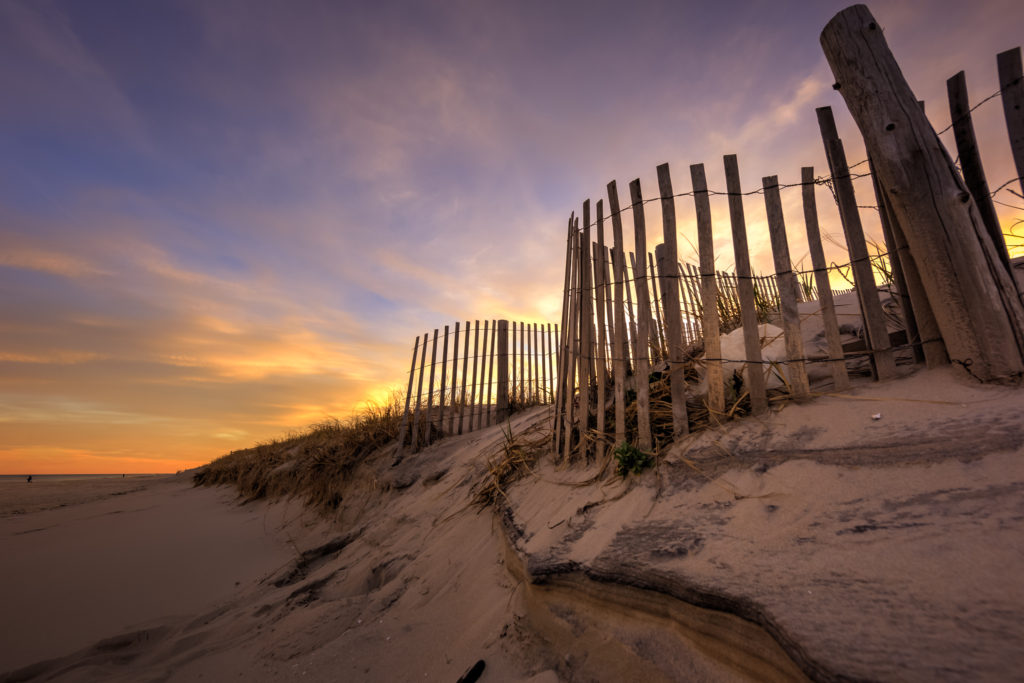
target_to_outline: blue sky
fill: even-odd
[[[688,164],[704,161],[712,188],[724,185],[721,156],[738,153],[745,188],[754,189],[766,174],[795,182],[803,165],[825,166],[813,108],[833,105],[851,158],[860,158],[856,135],[817,42],[821,28],[844,4],[835,2],[517,2],[373,3],[180,0],[174,2],[5,0],[0,10],[0,356],[0,471],[166,471],[188,466],[331,415],[340,416],[402,384],[415,335],[456,320],[506,318],[555,322],[559,317],[566,218],[616,178],[623,196],[633,177],[654,197],[656,164],[670,162],[678,192],[688,190]],[[1024,9],[1016,2],[887,2],[870,4],[898,60],[937,128],[949,123],[944,80],[965,68],[973,102],[996,90],[995,53],[1023,43]],[[1012,175],[998,100],[977,111],[978,133],[992,185]],[[768,269],[768,243],[751,230],[755,267]],[[723,268],[731,265],[727,223],[715,224]],[[679,204],[681,237],[687,240],[692,207]],[[649,231],[661,227],[649,211]],[[794,239],[794,259],[806,248]]]

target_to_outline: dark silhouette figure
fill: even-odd
[[[32,483],[33,478],[32,475],[28,475],[27,480],[28,483]]]

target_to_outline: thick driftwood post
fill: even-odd
[[[449,327],[447,324],[444,328],[443,350],[442,353],[439,397],[438,431],[443,434],[444,432],[444,420],[447,373],[448,347],[449,345]]]
[[[645,259],[641,257],[635,260],[634,271],[636,285],[638,312],[638,334],[636,368],[637,415],[638,425],[638,447],[644,451],[650,451],[652,447],[649,395],[649,353],[648,349],[649,327],[651,318],[650,307],[650,299],[647,286]],[[635,247],[636,251],[642,254],[646,252],[646,235],[644,209],[639,179],[630,182],[631,203],[633,211]]]
[[[673,435],[677,437],[689,432],[683,359],[683,338],[681,314],[679,298],[679,288],[674,280],[679,275],[678,262],[677,231],[673,188],[668,163],[657,166],[658,179],[663,218],[664,256],[664,263],[658,263],[665,280],[662,287],[663,307],[667,332],[670,389],[672,404],[673,426]]]
[[[727,184],[728,201],[732,232],[736,273],[739,278],[740,315],[743,328],[746,360],[749,364],[747,376],[752,413],[756,415],[765,412],[768,406],[764,370],[762,366],[762,358],[759,331],[745,225],[743,202],[736,155],[725,155],[724,160]]]
[[[714,271],[713,226],[705,170],[703,164],[690,165],[691,178],[697,222],[703,320],[702,327],[707,361],[706,374],[708,389],[708,405],[713,425],[718,418],[724,414],[725,406],[720,333],[718,311],[716,303],[718,294]]]
[[[813,167],[803,167],[801,171],[804,216],[810,256],[818,291],[819,308],[822,316],[834,387],[837,391],[843,391],[849,388],[850,384],[835,311],[833,297],[820,235],[815,196],[815,181]]]
[[[412,426],[412,442],[411,446],[414,452],[418,449],[418,428],[421,411],[420,407],[424,376],[427,341],[429,333],[424,333],[417,387],[417,394]]]
[[[870,347],[878,380],[884,380],[895,376],[895,362],[867,248],[851,177],[842,143],[838,135],[830,106],[816,109],[831,175],[839,206],[839,210],[851,261],[851,266],[867,339]]]
[[[762,179],[773,256],[779,290],[781,295],[781,312],[788,363],[788,379],[794,398],[800,399],[809,397],[809,384],[804,361],[805,354],[800,325],[800,318],[796,299],[799,289],[797,278],[792,269],[777,176],[769,176]]]
[[[1011,150],[1022,192],[1024,194],[1024,70],[1022,66],[1021,47],[997,54],[997,68],[1005,119],[1009,136]]]
[[[865,5],[855,5],[837,14],[823,30],[820,41],[843,97],[861,132],[894,215],[905,232],[951,360],[964,365],[980,380],[1017,377],[1024,371],[1024,307],[966,188],[961,184],[944,148],[927,120],[887,46],[882,31]]]
[[[427,397],[427,407],[425,417],[425,428],[424,445],[428,445],[431,443],[433,419],[433,397],[435,382],[435,372],[437,360],[437,345],[438,329],[435,328],[432,339],[431,350],[431,359]]]
[[[623,443],[626,437],[625,418],[625,392],[627,345],[625,304],[624,300],[625,272],[623,234],[616,183],[612,180],[607,186],[613,231],[613,243],[614,247],[612,251],[615,305],[614,310],[613,370],[614,374],[615,418],[615,445]]]
[[[981,218],[1004,265],[1012,275],[1007,248],[986,178],[974,130],[967,89],[965,73],[961,71],[947,80],[947,91],[955,140],[963,178],[977,206]]]
[[[416,358],[419,348],[420,337],[418,336],[415,342],[409,374],[409,379],[403,416],[399,431],[398,442],[398,451],[401,452],[409,422],[409,414],[412,388],[415,374],[415,370]]]
[[[509,337],[509,324],[507,320],[497,320],[497,375],[496,420],[500,422],[508,418],[509,412],[508,396],[509,392],[509,368],[508,359]]]

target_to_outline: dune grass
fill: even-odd
[[[380,448],[397,439],[404,403],[403,397],[396,393],[385,404],[371,404],[361,412],[343,420],[331,418],[312,425],[303,432],[230,453],[213,461],[194,475],[195,485],[234,485],[247,500],[288,496],[303,496],[308,506],[327,514],[336,510],[342,502],[342,490],[353,469],[364,459]]]

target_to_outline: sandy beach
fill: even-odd
[[[122,483],[80,482],[75,505],[41,495],[15,505],[8,489],[0,530],[6,552],[0,567],[0,595],[5,613],[0,680],[281,680],[454,681],[483,660],[482,681],[685,680],[1021,680],[1024,598],[1018,577],[1024,565],[1023,397],[1016,388],[981,385],[945,367],[889,383],[862,383],[848,394],[777,407],[771,414],[692,437],[663,455],[657,467],[639,476],[597,478],[602,463],[565,469],[542,459],[534,473],[503,491],[496,510],[473,507],[469,502],[506,440],[497,427],[449,439],[400,460],[387,448],[358,466],[335,518],[322,519],[295,501],[241,503],[232,488],[194,486],[185,475]],[[542,406],[514,417],[512,435],[544,432],[550,411]]]

